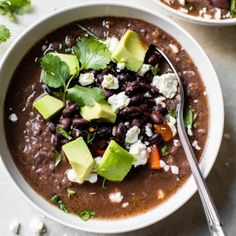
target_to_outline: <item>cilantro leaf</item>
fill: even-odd
[[[11,35],[9,30],[6,26],[2,25],[0,25],[0,44],[7,41],[10,37],[10,35]]]
[[[103,92],[100,88],[92,88],[84,87],[77,85],[67,90],[67,97],[72,101],[76,103],[81,107],[86,106],[91,106],[95,105],[96,102],[101,102],[105,101],[105,96]]]
[[[174,118],[177,118],[177,110],[176,109],[172,109],[168,111],[168,115]]]
[[[29,0],[0,0],[0,14],[3,15],[7,15],[12,22],[16,21],[15,14],[21,15],[24,14],[29,11],[29,10],[31,6],[31,1]]]
[[[151,67],[151,71],[154,77],[155,75],[156,77],[158,70],[156,67],[152,66]]]
[[[91,209],[87,209],[83,211],[78,214],[80,218],[84,221],[88,221],[90,218],[95,216],[95,211],[89,210]]]
[[[164,156],[168,154],[168,147],[169,146],[165,145],[161,148],[161,152],[162,156]]]
[[[184,123],[186,127],[187,128],[191,128],[193,124],[194,118],[194,110],[190,107],[188,107],[185,113],[184,118]]]
[[[70,141],[71,139],[72,141],[72,137],[59,125],[57,125],[56,130],[58,133],[59,133],[65,138]]]
[[[54,148],[53,152],[55,156],[55,167],[56,167],[61,163],[62,159],[62,157],[60,153],[55,149]]]
[[[67,213],[68,211],[68,210],[65,206],[63,202],[59,196],[60,195],[54,194],[51,198],[51,200],[50,198],[51,202],[59,207],[59,209]]]
[[[69,188],[66,189],[67,195],[69,198],[75,195],[77,193],[75,191]]]
[[[107,65],[110,61],[111,59],[111,54],[106,46],[102,43],[94,38],[89,37],[91,38],[81,38],[81,39],[73,49],[81,64],[81,69],[92,69],[96,70],[101,69],[105,69]]]
[[[57,56],[51,55],[52,54],[47,54],[41,58],[41,66],[43,70],[42,75],[42,79],[44,83],[53,88],[65,87],[66,85],[66,81],[69,77],[69,70],[68,65],[64,62]]]

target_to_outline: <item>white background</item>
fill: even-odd
[[[226,134],[216,163],[207,181],[210,189],[224,221],[229,235],[236,235],[236,159],[236,95],[236,27],[219,28],[193,25],[179,21],[177,22],[181,25],[193,35],[206,51],[213,63],[215,67],[222,85],[225,101],[226,120],[225,129]],[[11,182],[6,176],[3,170],[1,160],[0,162],[0,236],[8,236],[12,235],[8,230],[8,226],[10,222],[16,219],[20,221],[22,225],[20,235],[25,236],[32,236],[29,227],[29,221],[34,217],[38,217],[43,220],[47,228],[47,233],[44,235],[59,236],[65,235],[70,236],[88,236],[92,234],[76,231],[62,226],[46,218],[40,214],[25,201]],[[154,235],[169,236],[190,236],[209,235],[199,199],[196,194],[191,200],[175,213],[166,219],[148,228],[122,235],[150,236]],[[0,60],[5,51],[14,40],[27,26],[48,13],[57,9],[84,1],[74,0],[32,0],[32,12],[23,16],[17,17],[18,21],[17,24],[9,22],[7,18],[0,16],[0,23],[6,25],[11,29],[12,37],[7,43],[0,45]],[[143,5],[153,10],[160,11],[157,7],[155,3],[150,0],[131,0],[135,4]]]

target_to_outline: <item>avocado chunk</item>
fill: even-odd
[[[62,146],[62,150],[63,150],[72,168],[76,173],[79,179],[83,182],[93,170],[94,165],[94,161],[86,143],[84,141],[82,137],[79,138]]]
[[[66,63],[68,65],[69,69],[69,74],[73,76],[73,75],[77,75],[79,73],[80,67],[79,62],[76,56],[75,55],[65,54],[54,52],[49,54],[51,54],[51,55],[59,57],[61,60],[62,61]]]
[[[141,40],[139,36],[136,32],[129,30],[128,30],[121,39],[116,49],[113,53],[112,56],[117,62],[121,63],[125,63],[126,68],[132,71],[137,72],[143,64],[146,53],[148,49],[147,45],[142,41]]]
[[[113,181],[122,181],[129,171],[130,170],[135,159],[136,158],[132,155],[113,140],[112,140],[108,146],[104,154],[100,163],[97,168],[97,173],[101,176],[108,180]]]
[[[112,109],[112,108],[108,103],[104,102],[102,103],[95,103],[95,105],[90,107],[91,106],[87,106],[81,107],[80,112],[81,116],[85,119],[89,121],[94,120],[98,120],[107,122],[114,123],[116,119],[116,114]]]
[[[41,97],[34,102],[33,105],[43,117],[43,118],[47,120],[49,119],[58,112],[64,107],[64,103],[60,100],[52,96],[48,95],[45,95]]]

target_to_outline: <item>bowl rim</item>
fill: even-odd
[[[9,57],[11,52],[25,35],[29,34],[38,24],[45,22],[54,16],[62,14],[75,8],[100,6],[123,7],[142,12],[145,14],[151,15],[160,18],[167,23],[172,26],[176,28],[181,32],[188,36],[191,41],[195,44],[195,46],[205,57],[206,62],[209,64],[211,71],[216,79],[215,82],[218,88],[219,102],[220,102],[219,106],[220,108],[218,120],[220,124],[222,124],[219,128],[215,142],[216,147],[214,152],[211,158],[211,161],[207,167],[208,168],[203,169],[203,174],[205,178],[208,175],[217,157],[221,142],[223,133],[224,119],[224,114],[223,97],[219,81],[215,71],[207,55],[206,54],[197,42],[192,36],[176,23],[160,14],[150,10],[145,7],[141,6],[134,6],[130,3],[126,3],[122,2],[118,3],[113,2],[107,1],[96,2],[82,3],[75,4],[55,11],[50,13],[39,19],[32,24],[23,31],[14,41],[8,49],[0,62],[0,73],[5,61]],[[89,232],[98,233],[122,233],[140,229],[146,227],[159,221],[173,213],[190,199],[196,191],[197,189],[195,184],[193,184],[192,189],[189,190],[187,197],[179,203],[174,205],[174,206],[169,212],[165,212],[162,216],[157,219],[153,218],[148,221],[138,225],[131,225],[126,228],[122,228],[122,221],[125,221],[126,218],[121,220],[114,220],[121,223],[119,228],[109,229],[95,229],[87,228],[90,226],[81,226],[75,225],[71,223],[65,222],[43,209],[36,203],[34,199],[30,198],[17,184],[17,183],[11,174],[10,171],[5,164],[3,159],[1,156],[4,169],[9,178],[14,184],[23,197],[32,205],[42,213],[51,219],[65,226]],[[185,183],[184,186],[189,182],[194,183],[192,174]],[[112,221],[102,220],[99,219],[98,222],[103,223]],[[141,217],[138,215],[130,218],[136,218]],[[151,210],[148,211],[150,214]],[[2,155],[0,151],[0,156]],[[201,169],[201,162],[200,167]]]
[[[193,16],[176,10],[169,6],[163,3],[159,0],[153,0],[155,3],[165,11],[176,17],[177,17],[182,20],[196,24],[212,26],[229,26],[236,25],[236,16],[235,18],[227,19],[223,19],[219,20],[215,19],[206,19],[202,17],[197,16]]]

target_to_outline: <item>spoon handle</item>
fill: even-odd
[[[198,190],[204,209],[208,224],[209,230],[212,236],[223,236],[227,235],[224,232],[220,218],[214,203],[207,187],[204,179],[202,175],[192,148],[187,136],[182,119],[177,119],[177,125],[179,137],[187,158],[194,178],[197,186]]]

